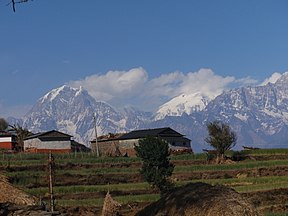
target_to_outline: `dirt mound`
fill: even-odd
[[[190,215],[197,216],[259,216],[255,209],[253,205],[241,195],[234,190],[223,186],[214,186],[204,183],[200,183],[189,184],[175,189],[169,193],[165,195],[159,200],[153,203],[145,208],[141,211],[137,213],[137,216],[155,215],[160,216],[164,215],[167,216],[186,216]]]
[[[36,198],[27,194],[23,191],[15,187],[10,184],[5,176],[0,175],[0,189],[1,187],[0,194],[0,203],[11,203],[19,205],[35,205],[36,201]]]

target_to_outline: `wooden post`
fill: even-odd
[[[54,172],[54,158],[50,150],[49,155],[48,162],[49,178],[49,188],[50,204],[50,212],[54,213],[54,197],[53,188]]]
[[[96,120],[96,114],[95,112],[93,116],[94,118],[94,122],[95,136],[95,142],[96,152],[96,156],[99,157],[100,153],[99,155],[99,150],[97,136],[97,129],[96,125],[97,127]],[[95,148],[93,146],[92,151],[95,152]]]

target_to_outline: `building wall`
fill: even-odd
[[[138,145],[138,139],[135,139],[131,140],[116,140],[98,141],[98,146],[100,155],[103,156],[123,156],[126,154],[129,156],[135,156],[136,154],[135,150],[134,149],[134,144]],[[95,142],[91,142],[92,145],[95,145]]]
[[[129,140],[119,140],[119,147],[122,148],[134,148],[134,145],[138,145],[139,143],[139,139],[131,139]]]
[[[24,140],[24,151],[28,149],[38,148],[38,146],[41,141],[37,138],[34,139]]]
[[[10,151],[13,147],[12,141],[12,137],[0,137],[0,149],[10,149]]]
[[[123,155],[127,154],[127,156],[134,156],[136,155],[136,151],[134,150],[134,146],[137,145],[139,145],[139,139],[133,139],[129,140],[120,140],[119,143],[119,149],[122,154]]]
[[[189,147],[191,146],[189,141],[187,140],[185,140],[181,138],[180,139],[178,138],[177,140],[177,137],[163,137],[163,139],[167,141],[171,146],[180,147]]]
[[[117,140],[108,140],[106,141],[100,141],[98,142],[99,154],[102,156],[120,156],[121,154],[121,152],[119,152],[119,141]],[[92,145],[96,145],[97,144],[94,142],[92,142]],[[96,146],[95,147],[95,152],[96,150]]]
[[[24,149],[25,151],[36,152],[51,152],[49,151],[58,152],[70,152],[71,150],[71,141],[41,141],[40,139],[36,138],[32,139],[26,140],[24,142]]]
[[[136,156],[136,152],[133,147],[139,145],[139,139],[130,139],[128,140],[116,140],[98,141],[98,146],[100,155],[103,156],[125,156],[123,155],[132,156]],[[169,144],[169,148],[173,150],[176,149],[173,147],[180,147],[180,150],[190,150],[192,151],[190,144],[190,142],[185,140],[186,143],[184,143],[183,139],[177,139],[177,137],[173,137],[171,138],[165,139]],[[95,146],[95,142],[91,142],[93,146],[94,144]]]

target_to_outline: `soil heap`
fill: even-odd
[[[145,216],[149,215],[162,216],[191,216],[189,215],[198,216],[259,216],[253,205],[240,194],[233,189],[218,185],[214,186],[204,183],[198,183],[191,183],[181,187],[177,188],[163,196],[160,200],[151,204],[136,214],[138,216]]]

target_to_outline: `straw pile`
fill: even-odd
[[[148,206],[141,211],[136,214],[139,216],[154,215],[158,216],[162,215],[169,216],[186,216],[190,215],[197,216],[259,216],[255,209],[253,205],[245,199],[242,195],[238,193],[233,189],[222,186],[212,186],[208,184],[204,183],[195,183],[193,184],[189,184],[176,189],[165,195],[161,199],[154,203]]]
[[[19,205],[35,205],[36,202],[36,198],[27,194],[23,191],[13,186],[8,182],[7,177],[0,175],[0,203],[11,203]]]
[[[108,191],[105,197],[105,198],[104,202],[101,216],[114,216],[119,215],[119,210],[121,206],[121,204],[114,200],[113,199],[110,194],[109,191]]]

